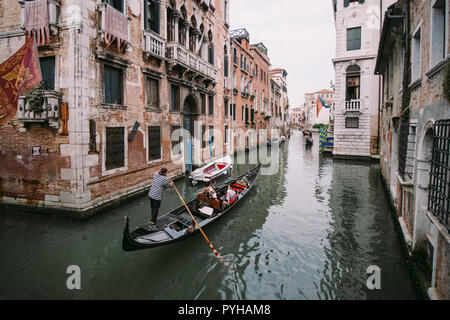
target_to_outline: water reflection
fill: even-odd
[[[132,227],[142,224],[150,220],[150,205],[146,196],[83,223],[75,223],[27,215],[2,214],[0,220],[1,259],[0,264],[0,298],[52,298],[73,299],[77,298],[172,299],[367,299],[416,298],[415,292],[406,269],[379,177],[379,167],[375,165],[337,161],[319,156],[317,134],[312,148],[306,148],[302,134],[297,132],[280,148],[279,169],[277,175],[261,175],[251,193],[230,213],[205,230],[208,237],[224,258],[235,268],[231,272],[217,260],[202,237],[198,235],[176,244],[144,251],[126,253],[120,248],[124,214],[130,216]],[[72,264],[80,265],[82,272],[82,291],[70,291],[66,289],[66,267]],[[382,290],[371,291],[365,287],[367,266],[377,264],[382,270]],[[199,185],[193,187],[187,179],[176,181],[177,187],[186,199],[192,199],[203,186]],[[181,204],[174,190],[165,193],[160,213],[168,212]],[[243,154],[248,164],[234,165],[233,176],[243,174],[256,165],[249,163],[249,154]]]

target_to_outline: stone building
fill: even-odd
[[[333,118],[334,100],[334,91],[327,89],[323,89],[316,92],[310,93],[306,93],[304,101],[306,120],[305,118],[305,128],[311,130],[314,125],[319,124],[328,124],[332,123]],[[320,98],[324,101],[327,107],[324,106],[320,99]]]
[[[269,107],[270,97],[270,92],[269,83],[267,79],[271,64],[268,55],[268,50],[263,43],[260,43],[249,46],[254,58],[253,63],[254,72],[253,75],[253,83],[254,107],[256,127],[256,131],[258,135],[258,143],[265,143],[270,135],[269,119],[272,115],[266,113]]]
[[[192,163],[199,164],[224,153],[224,108],[231,96],[229,74],[230,41],[229,36],[229,1],[135,0],[44,0],[32,1],[38,6],[44,6],[48,15],[29,15],[30,1],[4,0],[0,2],[0,63],[12,55],[25,42],[25,34],[33,25],[49,31],[50,37],[41,39],[38,49],[44,82],[43,101],[38,105],[21,96],[16,117],[0,128],[0,158],[3,164],[0,170],[0,200],[3,206],[10,204],[20,204],[48,211],[56,210],[79,217],[86,216],[113,202],[142,193],[149,185],[154,172],[164,166],[168,168],[171,176],[176,176],[190,169]],[[31,16],[37,21],[26,20]],[[180,135],[178,129],[186,129]]]
[[[450,4],[449,0],[408,1],[400,0],[391,5],[385,14],[375,72],[383,76],[381,119],[380,162],[383,176],[399,219],[399,223],[410,253],[418,257],[424,257],[429,267],[429,277],[425,286],[428,290],[429,297],[433,299],[450,299],[450,250],[449,191],[448,186],[450,146],[447,141],[450,137],[450,79],[449,54]]]
[[[274,106],[274,118],[273,124],[277,129],[278,135],[276,138],[287,135],[289,127],[289,102],[287,86],[287,76],[288,74],[286,70],[282,68],[275,68],[270,70],[270,78],[274,84],[272,92],[273,96],[272,95]]]
[[[230,31],[232,50],[233,67],[231,72],[232,86],[232,93],[228,123],[229,128],[231,128],[234,139],[231,151],[235,152],[257,146],[260,143],[266,142],[267,135],[265,131],[269,129],[268,120],[272,115],[266,112],[267,105],[270,98],[269,81],[269,73],[270,61],[267,54],[267,48],[261,43],[254,45],[250,45],[250,33],[244,28]]]
[[[291,108],[289,113],[290,119],[290,126],[296,128],[301,128],[299,127],[303,126],[303,117],[302,108],[298,107],[293,107],[295,108]]]
[[[334,114],[334,128],[335,132],[333,156],[342,157],[369,158],[374,155],[378,154],[377,146],[378,134],[378,117],[380,86],[380,77],[374,74],[375,63],[380,34],[380,17],[388,5],[392,4],[394,0],[348,0],[342,1],[332,0],[336,33],[336,55],[333,61],[335,72],[335,96],[336,106]]]

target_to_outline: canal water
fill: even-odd
[[[280,148],[279,169],[276,175],[260,175],[254,188],[236,209],[206,229],[206,234],[220,253],[235,269],[230,271],[217,260],[200,234],[169,246],[129,253],[123,252],[121,246],[124,215],[130,216],[131,227],[146,223],[150,217],[150,204],[146,196],[82,223],[26,214],[0,214],[0,299],[26,298],[37,299],[311,299],[418,299],[417,295],[408,271],[380,179],[380,168],[377,164],[338,161],[318,156],[318,135],[311,149],[305,147],[302,132],[294,130],[293,135]],[[71,265],[78,265],[81,271],[81,290],[68,290],[66,268]],[[369,275],[366,270],[373,265],[380,267],[381,290],[369,290],[366,285]],[[169,190],[164,193],[161,214],[181,205],[175,191]],[[200,186],[192,187],[187,180],[181,179],[175,183],[187,200],[194,197]],[[254,164],[243,164],[234,166],[233,176],[245,173]]]

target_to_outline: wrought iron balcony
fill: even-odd
[[[362,100],[359,99],[356,99],[352,100],[343,102],[345,103],[344,110],[346,112],[361,112],[362,106]]]
[[[33,111],[25,96],[19,97],[18,108],[17,116],[19,121],[26,122],[48,122],[50,126],[57,129],[59,128],[60,110],[59,106],[60,106],[61,95],[59,92],[52,90],[47,90],[43,92],[43,103],[41,107],[41,111],[37,112]]]
[[[147,58],[150,56],[153,56],[160,59],[164,59],[165,53],[165,39],[160,36],[154,32],[150,30],[144,30],[142,46],[144,47],[142,49]]]
[[[171,42],[166,45],[166,57],[172,68],[176,65],[180,66],[185,69],[185,71],[195,74],[197,76],[203,77],[207,80],[211,81],[215,81],[217,72],[214,68],[214,66],[210,64],[198,56],[181,45],[180,44]]]

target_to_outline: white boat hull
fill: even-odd
[[[192,179],[192,183],[195,184],[199,182],[205,182],[207,183],[228,174],[231,170],[233,166],[233,162],[230,156],[226,156],[216,160],[194,171],[190,174],[189,178]]]

